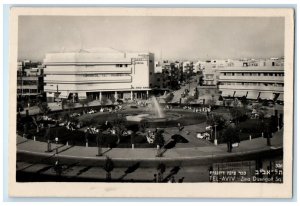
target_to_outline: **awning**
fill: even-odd
[[[269,100],[273,100],[274,98],[274,94],[269,92],[260,92],[260,94],[259,98],[262,99]]]
[[[242,97],[247,95],[247,91],[235,91],[234,97]]]
[[[58,98],[67,98],[68,97],[68,93],[66,91],[62,91]]]
[[[247,96],[246,95],[247,99],[257,99],[259,94],[259,92],[255,91],[248,91]]]
[[[225,91],[222,91],[222,96],[225,97],[233,97],[234,95],[234,91],[227,90],[223,90]]]
[[[277,101],[284,101],[284,94],[282,93],[281,95],[280,93],[277,99]]]
[[[86,93],[87,92],[78,92],[78,99],[86,99],[87,98]]]

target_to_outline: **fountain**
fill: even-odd
[[[153,95],[151,99],[152,101],[153,107],[155,114],[156,117],[160,118],[164,118],[165,116],[157,100]]]
[[[151,98],[151,101],[150,114],[148,113],[144,113],[136,115],[130,115],[126,117],[127,121],[130,121],[139,122],[145,119],[153,121],[161,121],[166,120],[165,115],[160,106],[157,100],[153,95]]]

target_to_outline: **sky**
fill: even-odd
[[[46,53],[50,52],[75,51],[81,49],[86,49],[108,47],[123,51],[148,51],[154,53],[156,60],[164,59],[179,60],[215,59],[242,58],[262,58],[279,57],[284,55],[284,18],[276,17],[127,17],[105,17],[97,16],[93,17],[63,16],[21,16],[19,20],[18,43],[18,60],[28,59],[38,61],[43,61]]]

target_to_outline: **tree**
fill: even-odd
[[[231,100],[226,100],[226,106],[229,107],[231,106],[232,102]]]
[[[163,146],[164,146],[165,142],[164,138],[162,134],[162,131],[156,131],[155,134],[155,138],[154,143],[158,146],[157,155],[159,157],[163,156],[162,155],[162,153],[160,151]]]
[[[111,158],[110,160],[110,158],[106,156],[106,158],[103,168],[106,172],[106,180],[109,181],[111,180],[111,172],[112,172],[114,168],[114,164],[112,160]]]
[[[248,105],[248,101],[246,97],[247,96],[243,96],[241,99],[241,102],[244,108],[245,107]]]
[[[140,121],[139,126],[139,130],[142,132],[146,132],[144,131],[148,128],[149,124],[147,120],[144,119]]]
[[[227,149],[228,152],[232,152],[232,144],[235,143],[239,143],[240,141],[239,137],[239,133],[238,133],[237,129],[231,126],[230,126],[223,132],[222,136],[223,140],[227,143],[227,147],[228,151]]]
[[[200,76],[199,79],[199,85],[202,86],[203,86],[204,82],[204,76]]]
[[[199,97],[199,92],[197,88],[198,87],[195,88],[194,99],[196,99],[196,101]]]
[[[66,109],[65,108],[66,103],[67,105],[67,100],[66,99],[62,99],[61,106],[62,104],[62,110]]]
[[[166,96],[165,101],[167,103],[168,103],[172,101],[174,97],[174,94],[172,93],[170,93]]]
[[[105,105],[109,102],[108,101],[107,97],[103,96],[102,95],[101,102],[100,101],[101,105]]]
[[[50,113],[50,108],[48,106],[47,102],[41,102],[43,103],[39,103],[38,105],[40,112],[44,115],[48,114],[49,111]]]
[[[222,115],[214,114],[210,115],[209,115],[206,122],[207,122],[208,125],[212,126],[217,125],[217,128],[215,129],[220,130],[221,130],[225,127],[226,121],[223,117]]]
[[[114,120],[113,124],[113,128],[115,129],[117,137],[117,141],[116,144],[119,144],[121,137],[124,132],[125,131],[127,130],[125,126],[125,121],[124,117],[118,117]]]
[[[99,131],[99,132],[96,137],[97,138],[97,142],[98,152],[97,156],[102,156],[102,147],[105,142],[105,139],[102,133],[102,131]]]
[[[191,102],[195,100],[194,96],[188,96],[185,101],[186,104],[190,104]]]
[[[113,105],[116,101],[116,99],[114,95],[113,96],[112,95],[110,99],[112,103]]]
[[[75,103],[71,101],[68,101],[67,104],[69,111],[69,115],[71,111],[71,108],[72,110],[75,106]]]
[[[80,101],[79,99],[79,103],[83,106],[81,107],[84,108],[84,106],[88,106],[90,102],[90,100],[88,99],[81,99]]]
[[[234,107],[230,109],[230,113],[232,118],[236,125],[240,123],[239,122],[244,120],[247,119],[246,111],[245,108],[240,108]]]

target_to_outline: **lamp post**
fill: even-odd
[[[277,114],[277,121],[278,119],[277,125],[278,123],[277,128],[279,132],[280,129],[280,118],[278,112]]]
[[[214,143],[217,147],[218,144],[217,137],[217,129],[216,131],[217,124],[214,125],[215,129],[215,134]]]
[[[58,158],[58,137],[55,138],[56,148],[56,155]]]

